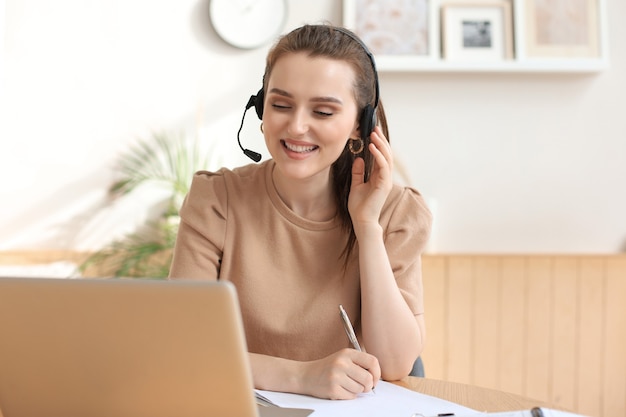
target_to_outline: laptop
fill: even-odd
[[[172,281],[145,279],[88,279],[0,278],[0,416],[9,417],[166,417],[181,416],[258,417],[259,411],[255,399],[240,311],[234,286],[227,282],[195,281]]]

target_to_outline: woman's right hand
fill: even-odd
[[[377,358],[370,354],[347,348],[318,360],[302,363],[301,382],[301,392],[317,397],[339,400],[356,398],[358,394],[371,391],[381,376],[381,370]]]

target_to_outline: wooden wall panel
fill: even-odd
[[[499,356],[500,350],[498,345],[499,323],[499,313],[500,287],[498,279],[499,260],[494,258],[480,257],[474,261],[474,280],[473,297],[474,303],[472,307],[473,327],[473,357],[471,361],[471,380],[482,386],[498,386],[499,379]]]
[[[575,391],[576,377],[575,368],[577,344],[576,339],[577,325],[576,321],[577,311],[577,283],[578,275],[576,258],[554,258],[552,281],[555,289],[552,294],[552,310],[550,319],[552,323],[552,342],[551,361],[552,373],[551,378],[552,394],[549,400],[553,403],[568,409],[575,409]]]
[[[580,413],[591,416],[598,416],[602,414],[602,404],[603,388],[602,370],[607,365],[604,360],[604,355],[598,353],[603,349],[605,330],[603,321],[604,293],[606,286],[604,262],[597,258],[580,259],[579,272],[579,287],[578,298],[580,330],[577,335],[579,348],[577,354],[576,363],[581,365],[577,367],[577,385],[574,391],[586,394],[577,396],[576,408]]]
[[[474,353],[472,347],[473,334],[472,323],[473,297],[472,299],[473,288],[472,257],[457,257],[449,260],[448,266],[447,289],[447,332],[446,339],[448,344],[446,348],[447,354],[447,367],[446,371],[447,377],[453,380],[465,381],[471,379],[471,364]]]
[[[524,386],[521,392],[532,398],[543,399],[551,398],[551,379],[552,371],[549,366],[534,366],[538,364],[549,364],[552,350],[552,324],[549,319],[552,311],[551,299],[553,290],[552,279],[552,260],[548,258],[527,258],[526,281],[527,285],[526,292],[526,338],[525,342],[526,360],[527,365],[524,371]]]
[[[611,417],[626,414],[626,255],[591,256],[575,255],[550,256],[546,255],[426,255],[424,259],[425,296],[428,339],[423,355],[427,377],[478,385],[511,392],[551,403],[591,417]],[[436,303],[430,297],[437,297]]]
[[[626,286],[626,258],[607,260],[606,285],[606,307],[604,311],[605,333],[604,350],[597,354],[604,354],[605,365],[603,371],[604,391],[603,416],[626,416]]]
[[[424,363],[425,373],[430,377],[438,379],[445,379],[444,371],[446,367],[446,355],[442,347],[449,345],[446,336],[447,322],[446,318],[447,302],[446,288],[447,288],[447,265],[445,257],[437,257],[431,256],[423,259],[423,281],[424,293],[429,295],[425,299],[426,343],[427,361],[422,358]]]
[[[498,344],[500,349],[499,360],[499,389],[511,392],[521,392],[523,388],[523,373],[518,370],[526,368],[525,342],[527,337],[525,322],[526,309],[525,272],[525,259],[518,257],[505,257],[500,260],[501,265],[499,278],[502,288],[499,301],[499,317],[500,327]]]

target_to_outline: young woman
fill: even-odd
[[[431,216],[420,194],[413,189],[392,184],[393,161],[383,107],[378,101],[378,82],[373,58],[353,32],[328,25],[305,25],[280,38],[268,54],[260,106],[261,128],[272,159],[230,170],[196,173],[190,191],[180,211],[181,222],[169,278],[229,280],[237,287],[256,388],[307,394],[323,398],[348,399],[373,389],[378,379],[395,380],[406,376],[423,348],[425,333],[420,254],[430,234]],[[352,348],[340,318],[339,305],[344,307],[352,321],[363,352]],[[369,134],[364,111],[375,109],[379,125]]]

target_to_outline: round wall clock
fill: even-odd
[[[283,29],[287,15],[287,0],[210,0],[210,20],[217,34],[227,43],[237,48],[250,49],[259,47],[277,37]]]

